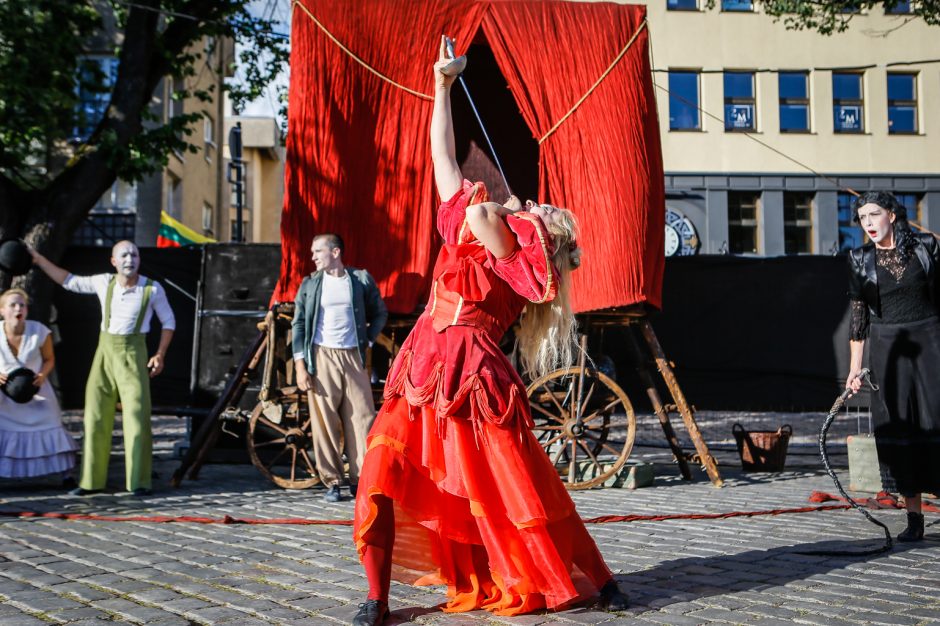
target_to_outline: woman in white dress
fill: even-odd
[[[6,385],[8,374],[21,367],[36,372],[33,384],[39,390],[29,401],[19,404],[5,394],[0,394],[0,477],[21,478],[60,474],[65,485],[73,481],[72,472],[76,464],[77,444],[63,426],[59,404],[47,377],[54,367],[55,360],[50,329],[38,322],[26,319],[28,312],[28,295],[20,289],[9,289],[0,296],[0,315],[3,319],[0,337],[0,385]]]

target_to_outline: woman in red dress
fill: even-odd
[[[484,609],[503,616],[559,608],[600,593],[600,607],[610,610],[625,610],[628,597],[619,589],[550,460],[530,431],[532,423],[524,384],[498,347],[498,340],[525,309],[519,334],[523,366],[536,376],[570,363],[575,324],[567,298],[568,274],[578,263],[574,218],[568,210],[528,202],[524,209],[514,196],[504,205],[488,202],[484,185],[465,182],[456,161],[449,90],[456,77],[445,74],[450,63],[442,43],[439,61],[434,65],[436,90],[430,131],[435,180],[443,202],[437,214],[437,226],[444,242],[436,263],[430,300],[389,371],[382,407],[370,432],[355,505],[354,538],[369,581],[369,594],[352,623],[358,626],[372,626],[386,619],[390,578],[418,585],[446,584],[448,599],[442,610],[456,612]]]

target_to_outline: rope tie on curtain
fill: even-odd
[[[342,43],[331,33],[326,28],[304,5],[300,0],[294,0],[292,3],[292,10],[297,6],[322,30],[324,34],[349,56],[367,70],[388,83],[412,95],[429,101],[433,101],[433,97],[411,89],[395,81],[381,73],[372,67],[354,53]]]
[[[647,21],[644,17],[644,19],[624,47],[601,76],[597,80],[563,117],[548,131],[537,141],[540,145],[560,127],[580,106],[610,73],[631,47],[639,35],[647,25]]]

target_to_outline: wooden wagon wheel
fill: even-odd
[[[602,484],[622,467],[631,452],[636,433],[636,417],[630,400],[614,380],[599,371],[582,367],[572,367],[552,372],[534,381],[527,389],[534,424],[533,432],[570,490],[591,488]]]
[[[269,402],[261,402],[254,408],[249,421],[247,448],[253,465],[272,482],[285,489],[303,489],[311,487],[320,482],[313,460],[311,424],[307,404],[304,396],[295,392],[283,395]]]

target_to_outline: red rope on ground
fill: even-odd
[[[71,520],[125,522],[158,523],[234,524],[267,525],[323,525],[352,526],[352,520],[327,520],[296,518],[276,518],[272,519],[250,518],[236,518],[226,515],[220,518],[189,516],[116,516],[89,514],[49,512],[45,513],[26,511],[0,511],[0,517],[56,519]],[[737,517],[750,517],[848,509],[848,504],[836,504],[796,508],[755,511],[737,511],[722,513],[640,515],[612,515],[583,519],[584,523],[591,524],[649,521],[716,519],[723,519]]]

